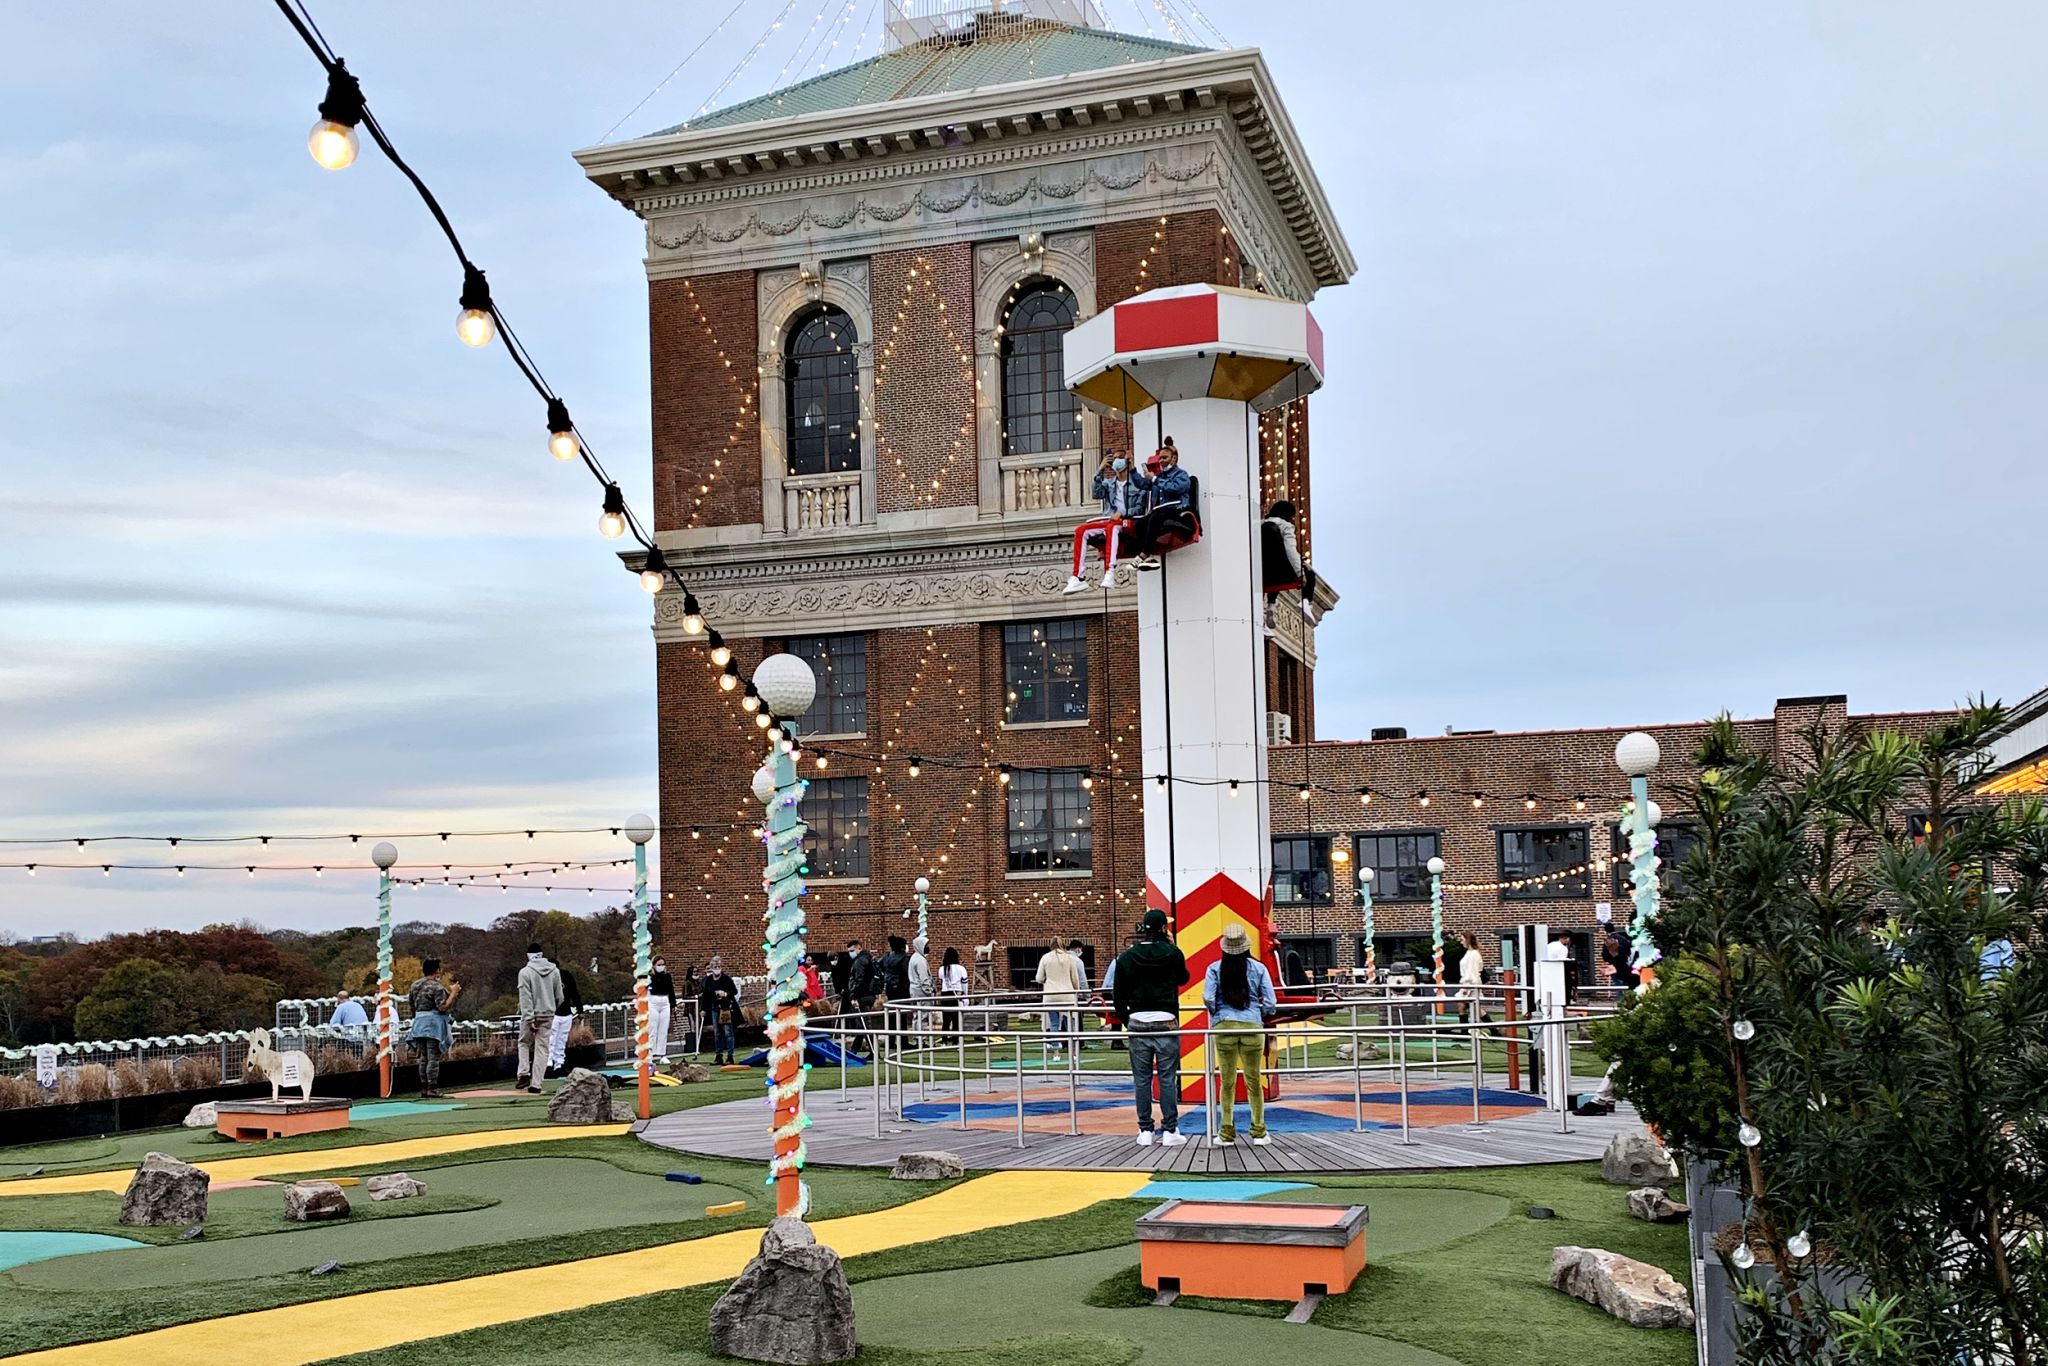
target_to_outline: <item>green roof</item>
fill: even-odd
[[[930,94],[958,92],[1066,75],[1204,51],[1199,47],[1147,37],[1040,22],[999,29],[981,28],[972,41],[932,41],[904,47],[736,104],[651,135],[658,136],[852,108]]]

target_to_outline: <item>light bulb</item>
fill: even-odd
[[[1737,1138],[1740,1144],[1745,1147],[1752,1148],[1757,1147],[1761,1141],[1761,1133],[1754,1125],[1745,1121],[1739,1126]]]
[[[1305,801],[1309,800],[1311,796],[1311,788],[1309,784],[1305,783],[1298,785],[1297,792],[1298,799]]]
[[[343,170],[354,162],[359,149],[359,138],[354,128],[333,120],[323,118],[314,124],[308,137],[308,147],[313,159],[323,167],[330,170]]]
[[[1239,780],[1231,779],[1228,783],[1228,791],[1230,796],[1234,797],[1238,795],[1240,785]]]
[[[714,666],[722,668],[728,664],[732,657],[731,649],[726,645],[722,636],[714,630],[708,633],[709,653]]]
[[[704,624],[699,603],[694,596],[686,591],[684,599],[684,615],[682,624],[685,633],[691,635],[703,634]]]
[[[729,672],[722,672],[719,676],[719,687],[725,691],[733,691],[738,685],[739,681],[737,675]]]
[[[751,714],[757,712],[761,704],[758,695],[750,684],[742,701],[743,709]]]
[[[560,398],[549,398],[547,406],[547,424],[549,432],[549,452],[556,460],[566,462],[575,459],[580,450],[580,444],[576,436],[565,404]]]
[[[1806,1229],[1792,1235],[1786,1242],[1786,1251],[1795,1258],[1805,1258],[1812,1252],[1812,1246],[1810,1236]]]
[[[914,778],[920,775],[922,767],[920,758],[916,756],[912,756],[909,761],[908,768],[908,775]]]
[[[640,584],[647,593],[654,594],[661,592],[666,582],[665,572],[647,567],[639,575]]]
[[[1747,1270],[1753,1266],[1756,1260],[1755,1254],[1747,1243],[1741,1243],[1730,1253],[1730,1260],[1739,1269]]]
[[[458,319],[458,337],[467,345],[478,348],[488,345],[496,334],[490,294],[483,271],[465,263],[465,278],[459,301],[462,311]]]
[[[770,726],[772,718],[764,711],[754,710],[754,719],[758,729],[766,729]]]
[[[1732,1029],[1732,1033],[1737,1040],[1747,1042],[1754,1038],[1756,1031],[1753,1022],[1745,1019],[1734,1022]]]
[[[607,484],[599,525],[600,534],[607,539],[617,539],[624,535],[627,524],[622,493],[616,483]],[[654,557],[650,551],[650,563]]]

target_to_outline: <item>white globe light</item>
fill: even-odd
[[[775,715],[786,717],[800,717],[808,710],[816,696],[816,678],[809,664],[796,656],[784,653],[765,657],[754,671],[752,682],[764,705]]]
[[[636,814],[630,818],[624,827],[624,831],[629,840],[637,845],[644,845],[652,839],[655,833],[655,825],[651,818],[643,814]]]
[[[751,782],[751,790],[756,799],[765,805],[772,804],[775,799],[777,788],[776,778],[772,769],[765,765],[754,772]]]
[[[1427,870],[1433,875],[1441,875],[1446,865],[1440,857],[1433,857],[1427,861]]]
[[[1646,807],[1649,825],[1653,828],[1661,824],[1662,810],[1658,803],[1653,799],[1648,802]]]
[[[1624,774],[1631,777],[1647,775],[1657,767],[1661,757],[1659,744],[1655,738],[1646,732],[1636,731],[1625,735],[1616,745],[1615,762]]]
[[[1357,876],[1360,883],[1370,885],[1375,879],[1375,874],[1373,868],[1362,866],[1358,869]]]
[[[921,895],[928,893],[931,885],[930,878],[921,876],[914,881],[914,888],[917,893]]]
[[[381,841],[374,846],[370,854],[374,863],[379,869],[387,870],[395,864],[399,853],[394,844],[388,841]]]

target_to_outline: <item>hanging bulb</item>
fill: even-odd
[[[771,715],[764,711],[754,710],[754,720],[757,727],[766,730],[772,723],[773,719]]]
[[[495,334],[495,322],[490,292],[483,272],[465,263],[465,278],[459,301],[462,311],[458,319],[458,338],[473,349],[489,345]]]
[[[1575,811],[1583,812],[1587,806],[1587,799],[1582,796],[1575,798],[1574,805]]]
[[[1748,1148],[1755,1148],[1761,1143],[1761,1134],[1757,1127],[1745,1121],[1738,1127],[1738,1140],[1741,1145]]]
[[[742,708],[749,713],[757,712],[761,704],[757,690],[752,683],[746,683],[742,701]]]
[[[1472,799],[1472,808],[1476,810],[1484,808],[1484,793],[1475,793]]]
[[[682,625],[686,634],[693,635],[703,634],[704,625],[699,602],[686,590],[684,600],[684,615]]]
[[[1429,807],[1431,799],[1428,793],[1425,789],[1417,794],[1417,798],[1418,806],[1425,808]]]
[[[1812,1245],[1809,1233],[1804,1229],[1788,1238],[1786,1245],[1786,1251],[1795,1258],[1804,1258],[1811,1254]]]
[[[1002,764],[999,768],[998,780],[1001,785],[1008,785],[1012,779],[1012,770],[1010,765],[1006,764]]]
[[[1235,797],[1238,795],[1240,784],[1239,780],[1235,779],[1228,780],[1228,791],[1230,796]]]
[[[715,666],[723,668],[731,663],[732,653],[719,632],[714,629],[708,633],[709,652],[711,661]]]
[[[1162,773],[1156,777],[1156,786],[1162,790],[1167,786],[1168,780],[1168,776]]]
[[[566,462],[575,459],[580,451],[580,445],[564,402],[558,398],[549,398],[547,405],[547,423],[550,436],[548,445],[550,453],[556,460]]]
[[[719,676],[719,687],[725,691],[732,691],[739,685],[739,681],[736,665],[728,658]]]
[[[659,594],[667,584],[667,561],[658,546],[649,550],[639,575],[640,584],[648,594]]]
[[[1747,1042],[1754,1038],[1756,1031],[1754,1023],[1745,1019],[1734,1022],[1732,1028],[1732,1033],[1737,1040]]]
[[[360,150],[356,126],[365,114],[359,83],[338,59],[329,74],[326,95],[318,107],[321,118],[312,127],[308,140],[309,152],[317,163],[329,170],[341,170],[352,164]]]
[[[908,775],[914,778],[920,776],[922,764],[920,756],[912,755],[909,760],[908,767]]]
[[[1361,788],[1359,794],[1361,806],[1369,806],[1372,799],[1372,794],[1369,788]]]
[[[1298,799],[1306,801],[1311,798],[1311,786],[1305,782],[1298,785],[1297,790]]]
[[[1747,1270],[1755,1264],[1756,1259],[1755,1254],[1746,1242],[1738,1245],[1730,1254],[1730,1260],[1738,1269]]]
[[[624,535],[627,524],[622,493],[615,482],[606,485],[602,512],[599,523],[600,534],[607,539],[617,539]]]
[[[1534,811],[1537,805],[1537,798],[1532,794],[1525,796],[1524,802],[1525,810]]]
[[[815,760],[816,767],[821,770],[828,768],[828,760],[827,756],[823,754],[819,754]]]

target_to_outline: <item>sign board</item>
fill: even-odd
[[[288,1053],[281,1058],[278,1082],[279,1087],[298,1087],[304,1084],[301,1074],[301,1062],[298,1054]]]
[[[1597,923],[1604,925],[1612,923],[1613,917],[1613,910],[1611,902],[1598,902],[1595,907],[1595,914]]]
[[[38,1047],[35,1052],[36,1064],[36,1080],[38,1085],[45,1089],[55,1089],[58,1080],[57,1051],[55,1045],[45,1044]]]

